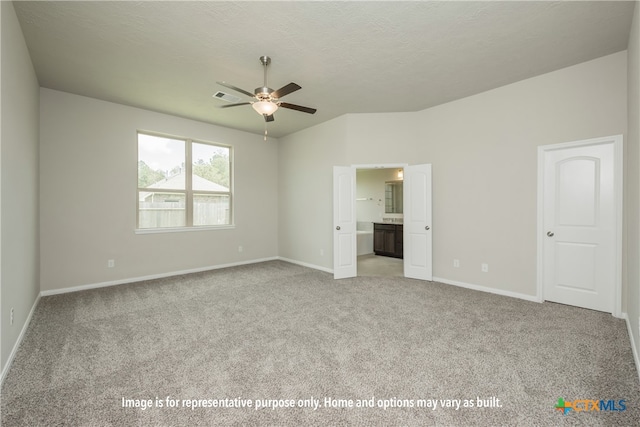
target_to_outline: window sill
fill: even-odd
[[[180,227],[155,228],[139,229],[135,229],[135,234],[147,234],[170,233],[188,232],[209,231],[231,229],[235,229],[235,225],[221,225],[219,226],[202,226]]]

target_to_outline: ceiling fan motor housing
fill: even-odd
[[[274,99],[271,95],[274,91],[274,90],[270,88],[265,86],[266,87],[260,87],[255,89],[254,91],[256,98],[266,101],[270,101]]]

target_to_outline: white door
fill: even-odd
[[[334,166],[333,176],[334,214],[333,226],[334,240],[334,279],[353,277],[357,276],[356,219],[356,208],[355,204],[356,194],[356,168],[346,167]]]
[[[613,313],[616,293],[616,250],[617,208],[614,137],[600,140],[595,144],[548,150],[543,153],[543,207],[542,246],[542,270],[544,299],[550,301]]]
[[[404,277],[426,280],[432,281],[432,232],[431,228],[432,214],[432,205],[431,164],[408,166],[404,168],[404,237]]]

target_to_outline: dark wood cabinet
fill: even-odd
[[[374,223],[374,253],[378,255],[401,258],[403,258],[403,225],[397,224]]]

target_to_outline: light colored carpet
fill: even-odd
[[[625,323],[607,314],[550,303],[539,304],[440,284],[401,278],[365,277],[334,281],[329,274],[278,261],[42,298],[2,389],[1,426],[106,425],[128,426],[191,425],[484,425],[640,425],[640,391]],[[318,410],[303,408],[260,409],[218,408],[122,408],[122,398],[165,401],[172,399],[301,399],[320,398]],[[461,399],[476,400],[498,398],[502,407],[478,408],[330,408],[324,406],[324,398],[374,400],[374,405],[402,401],[418,403],[418,399]],[[626,400],[626,411],[569,412],[566,416],[553,408],[561,396],[567,401],[582,399]]]

